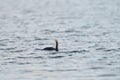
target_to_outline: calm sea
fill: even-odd
[[[120,80],[120,0],[0,0],[0,80]],[[59,52],[53,51],[46,51],[42,50],[44,47],[51,46],[55,47],[55,39],[59,40]]]

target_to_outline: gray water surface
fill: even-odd
[[[0,80],[120,80],[120,0],[0,0]],[[55,46],[54,39],[58,39],[59,43],[59,52],[53,51],[47,51],[41,50],[47,46]]]

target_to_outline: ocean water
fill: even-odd
[[[0,0],[0,80],[120,80],[120,0]],[[46,51],[42,50],[44,47],[51,46],[55,47],[55,39],[59,40],[59,52],[53,51]]]

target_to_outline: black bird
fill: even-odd
[[[54,50],[59,51],[58,46],[58,40],[55,40],[56,45],[54,49],[54,47],[47,47],[42,50]]]

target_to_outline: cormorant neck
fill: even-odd
[[[60,50],[58,48],[58,42],[59,41],[55,40],[56,44],[56,51]]]

